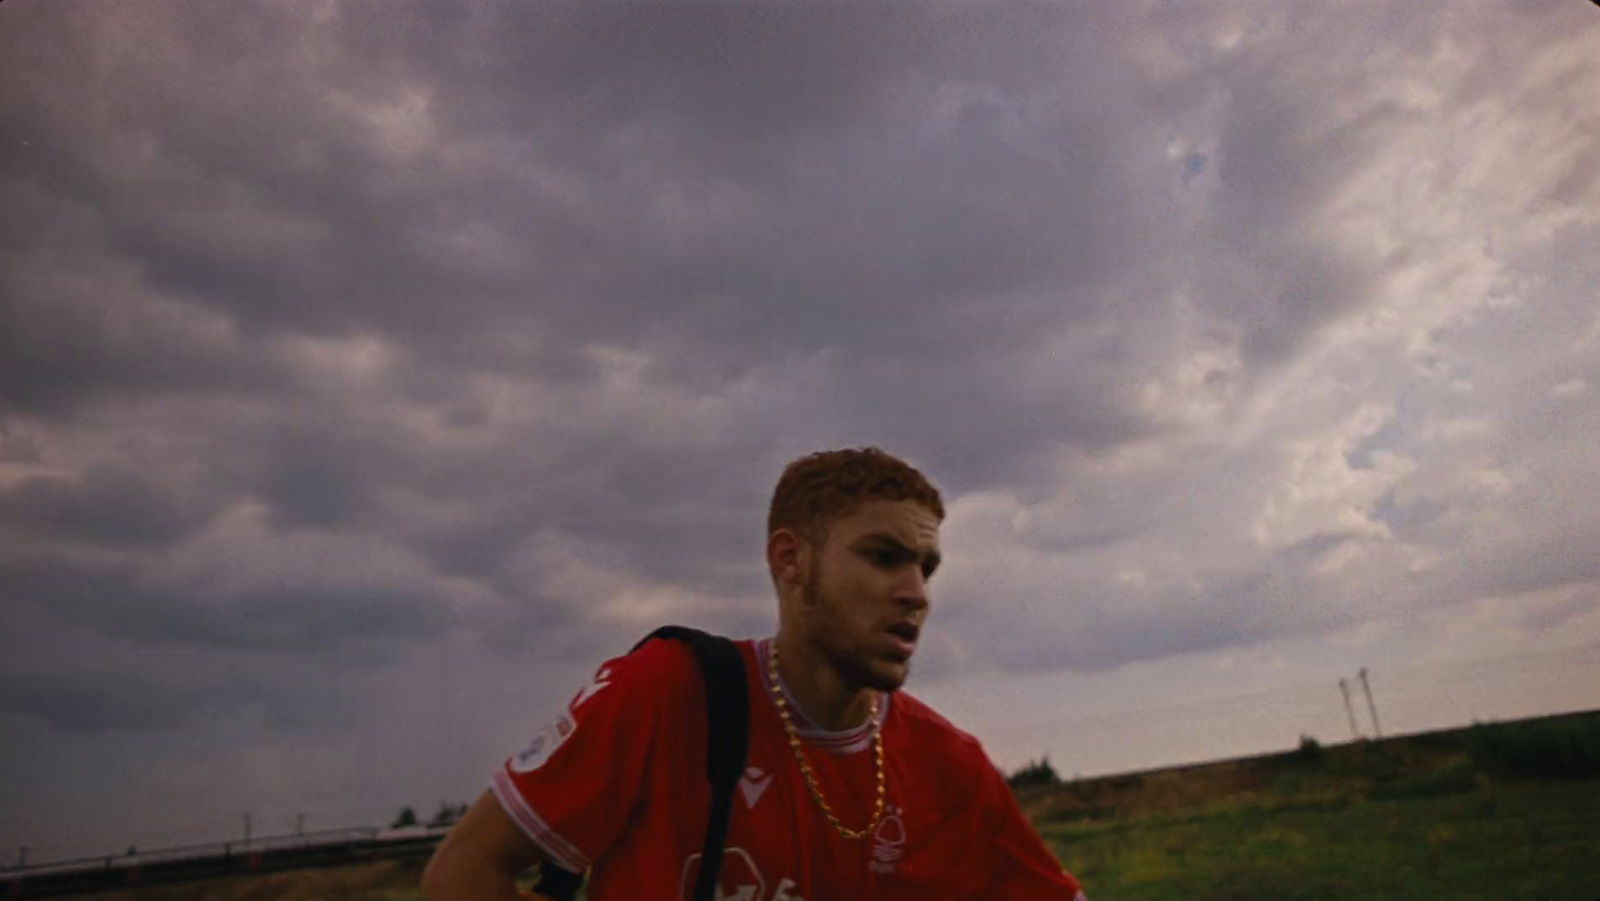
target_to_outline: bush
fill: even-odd
[[[1584,718],[1502,724],[1474,723],[1469,738],[1469,752],[1479,767],[1494,776],[1574,779],[1600,776],[1600,719]]]
[[[1307,763],[1313,763],[1321,759],[1324,749],[1314,737],[1302,734],[1299,747],[1295,754],[1297,760]]]
[[[1047,753],[1037,762],[1031,761],[1006,779],[1013,789],[1038,786],[1053,786],[1061,784],[1060,778],[1049,762]]]
[[[431,828],[435,828],[452,825],[465,815],[467,808],[466,804],[453,805],[448,802],[441,801],[440,808],[427,824]]]
[[[406,806],[401,809],[392,824],[391,828],[403,828],[418,825],[418,820],[415,811],[411,806]]]

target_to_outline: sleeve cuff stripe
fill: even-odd
[[[546,824],[524,799],[508,775],[503,770],[496,773],[491,784],[492,791],[502,807],[520,829],[556,863],[572,872],[582,874],[590,868],[590,861],[582,852]]]

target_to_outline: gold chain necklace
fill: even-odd
[[[885,802],[885,775],[881,725],[876,724],[879,700],[874,695],[869,721],[874,723],[874,740],[876,779],[876,805],[871,823],[861,831],[850,830],[841,823],[823,797],[812,770],[802,750],[800,739],[789,715],[787,702],[778,686],[778,649],[775,641],[770,645],[768,686],[787,733],[788,739],[812,797],[841,836],[847,840],[859,840],[871,835],[880,822]]]

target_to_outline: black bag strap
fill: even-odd
[[[719,876],[734,788],[743,770],[747,754],[749,710],[745,663],[741,652],[732,640],[688,627],[666,625],[649,634],[631,649],[635,651],[654,638],[682,641],[692,650],[701,673],[705,691],[708,735],[706,774],[712,788],[712,804],[703,845],[701,866],[692,901],[712,901]],[[542,865],[534,891],[558,901],[571,901],[583,878],[548,861]]]
[[[582,883],[583,874],[570,871],[550,861],[546,861],[540,864],[538,876],[531,890],[538,895],[557,901],[573,901]]]
[[[687,627],[667,626],[657,629],[635,646],[635,650],[653,638],[680,640],[691,648],[700,667],[706,694],[708,736],[707,773],[713,792],[698,880],[692,898],[696,901],[712,901],[722,861],[733,791],[745,765],[748,741],[748,694],[744,659],[736,644],[729,639]]]

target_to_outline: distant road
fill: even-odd
[[[264,837],[245,842],[212,843],[140,853],[45,863],[0,871],[0,898],[13,899],[55,897],[225,876],[322,867],[345,866],[373,861],[428,857],[450,827],[416,827],[401,829],[356,828]]]

